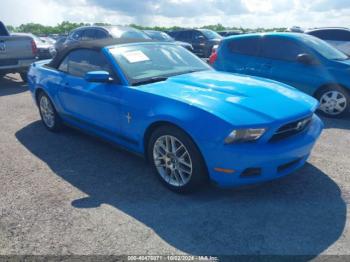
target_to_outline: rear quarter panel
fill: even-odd
[[[38,90],[43,90],[50,98],[54,103],[56,110],[60,113],[62,110],[59,102],[57,96],[57,91],[62,81],[64,74],[54,69],[47,67],[46,65],[50,60],[44,60],[37,62],[33,63],[30,68],[28,74],[28,80],[29,90],[31,91],[33,98],[36,103],[36,97]]]

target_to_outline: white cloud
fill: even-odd
[[[258,27],[286,27],[294,25],[299,25],[305,27],[330,26],[350,26],[350,0],[311,0],[307,1],[299,0],[181,0],[144,0],[140,1],[120,0],[33,0],[29,1],[13,0],[5,0],[1,2],[0,18],[7,24],[18,25],[24,23],[33,22],[51,25],[67,20],[74,22],[106,22],[114,24],[126,24],[135,23],[149,25],[170,26],[174,25],[191,27],[204,25],[221,23],[227,26]]]

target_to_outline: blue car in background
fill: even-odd
[[[321,132],[323,125],[321,121],[314,113],[318,104],[315,99],[286,85],[269,80],[246,76],[217,72],[189,51],[172,43],[128,40],[113,40],[93,41],[64,49],[51,61],[41,61],[33,64],[28,74],[30,90],[37,105],[44,125],[49,131],[57,131],[65,124],[79,128],[84,131],[101,137],[129,150],[145,156],[149,161],[158,178],[169,188],[177,192],[186,192],[197,189],[209,179],[222,186],[232,186],[256,183],[279,178],[290,173],[303,166]]]
[[[320,103],[320,111],[325,115],[329,117],[342,117],[350,112],[350,62],[349,57],[322,40],[309,35],[297,33],[266,33],[264,34],[251,34],[235,36],[224,39],[221,43],[216,53],[212,54],[210,61],[214,68],[221,71],[243,74],[268,78],[288,84],[318,99]]]

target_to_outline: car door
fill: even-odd
[[[113,74],[110,65],[102,53],[93,50],[85,49],[78,49],[69,53],[60,65],[58,69],[63,72],[66,72],[62,80],[60,89],[58,91],[58,98],[65,117],[70,120],[104,133],[108,135],[112,133],[114,134],[120,132],[120,126],[121,112],[120,105],[121,101],[120,86],[116,78],[113,83],[104,83],[90,82],[86,81],[84,77],[87,72],[94,71],[109,71]],[[117,76],[113,75],[114,78]]]
[[[320,65],[312,65],[300,63],[297,59],[298,55],[303,54],[314,55],[304,45],[295,40],[288,38],[281,38],[277,36],[266,36],[262,39],[260,55],[265,59],[270,61],[270,69],[264,73],[265,77],[291,85],[304,92],[311,94],[313,93],[315,84],[320,77],[322,77],[322,69]]]

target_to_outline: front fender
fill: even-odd
[[[201,150],[201,143],[223,143],[224,139],[232,130],[232,125],[228,123],[211,113],[192,105],[170,99],[162,99],[162,101],[153,106],[151,110],[149,110],[145,119],[147,119],[144,125],[143,131],[140,135],[140,138],[144,141],[152,128],[161,124],[171,124],[181,129],[190,136]],[[145,143],[142,143],[142,151],[146,151]]]

